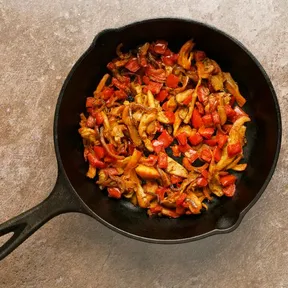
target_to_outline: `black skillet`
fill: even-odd
[[[57,103],[54,124],[54,142],[59,170],[56,184],[49,197],[37,206],[22,214],[0,225],[0,236],[14,231],[13,235],[0,249],[0,260],[6,256],[51,218],[65,212],[79,212],[91,216],[110,228],[124,235],[140,240],[155,243],[182,243],[199,239],[213,235],[233,231],[240,223],[243,217],[259,198],[265,189],[274,171],[279,154],[281,139],[281,123],[280,110],[274,90],[267,75],[257,60],[241,43],[224,33],[208,25],[189,20],[175,19],[155,19],[134,23],[118,29],[105,30],[98,34],[90,47],[76,63],[65,81]],[[239,84],[241,92],[248,100],[244,108],[252,118],[252,122],[248,124],[247,135],[248,143],[245,148],[245,160],[249,162],[247,169],[238,181],[236,195],[231,199],[223,197],[212,202],[208,211],[199,216],[185,217],[177,219],[157,218],[149,218],[144,210],[135,207],[125,200],[118,201],[107,197],[107,193],[101,192],[95,183],[86,177],[87,165],[83,159],[83,149],[78,131],[79,115],[85,108],[85,98],[91,95],[97,83],[107,70],[106,65],[115,55],[116,46],[122,42],[127,49],[133,48],[142,43],[159,39],[169,40],[169,45],[177,51],[184,42],[192,38],[194,39],[198,48],[207,52],[208,56],[216,60],[225,71],[229,71]]]

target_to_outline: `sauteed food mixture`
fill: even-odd
[[[106,66],[111,72],[103,76],[92,96],[86,99],[87,116],[82,113],[79,132],[83,139],[85,160],[89,162],[88,178],[95,179],[101,189],[107,188],[108,196],[119,199],[123,197],[127,198],[134,204],[147,209],[149,215],[166,216],[176,218],[185,214],[199,214],[204,209],[208,209],[207,203],[212,200],[212,195],[230,197],[234,195],[236,178],[230,171],[244,171],[247,165],[238,163],[243,157],[243,147],[245,143],[245,123],[251,120],[241,108],[246,101],[240,93],[238,86],[228,72],[223,72],[217,63],[206,56],[205,52],[195,49],[195,43],[191,40],[187,41],[177,54],[171,51],[166,41],[161,40],[151,43],[146,43],[137,49],[124,53],[121,44],[116,49],[117,57]]]

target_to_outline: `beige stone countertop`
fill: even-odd
[[[0,263],[0,288],[71,287],[82,288],[93,287],[181,288],[200,287],[275,288],[288,287],[288,101],[288,0],[220,0],[147,1],[125,0],[56,0],[52,1],[38,0],[0,0],[0,213],[0,223],[34,206],[47,197],[55,182],[57,173],[52,130],[55,105],[63,82],[74,63],[87,48],[96,34],[105,28],[118,27],[137,20],[168,16],[189,18],[211,24],[240,40],[259,60],[272,80],[281,108],[283,124],[283,136],[281,152],[275,174],[263,195],[254,207],[247,214],[238,229],[228,235],[217,235],[200,241],[178,245],[155,245],[132,240],[110,230],[90,217],[74,213],[62,215],[51,220]]]

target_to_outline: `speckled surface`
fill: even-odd
[[[27,287],[78,287],[157,287],[173,288],[198,287],[248,287],[275,288],[288,287],[288,175],[288,34],[287,30],[288,16],[288,1],[276,0],[168,1],[134,1],[59,0],[51,1],[37,0],[19,1],[0,0],[0,198],[0,223],[34,206],[48,195],[56,180],[56,162],[53,145],[52,128],[55,104],[63,82],[72,65],[89,45],[95,34],[105,28],[120,26],[136,20],[162,16],[173,16],[190,18],[212,24],[240,40],[261,62],[273,82],[281,108],[283,123],[283,137],[281,153],[275,174],[262,197],[246,216],[238,229],[231,234],[215,236],[198,242],[167,246],[147,244],[126,238],[109,230],[91,218],[79,214],[62,215],[49,222],[0,263],[0,287],[14,288]]]

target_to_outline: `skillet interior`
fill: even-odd
[[[163,242],[175,242],[186,241],[206,236],[212,231],[228,231],[241,218],[244,213],[259,197],[267,185],[275,166],[279,151],[281,131],[279,108],[270,82],[251,55],[229,37],[211,27],[195,22],[176,19],[157,19],[137,23],[115,30],[109,30],[102,32],[90,48],[76,64],[69,75],[60,96],[57,109],[58,117],[55,123],[55,143],[59,148],[58,152],[65,171],[71,184],[76,192],[93,212],[93,216],[109,226],[129,236],[148,241]],[[116,46],[122,42],[127,49],[132,48],[147,41],[162,39],[168,40],[170,46],[177,51],[183,43],[190,38],[194,39],[198,48],[204,50],[210,58],[215,59],[224,71],[229,71],[238,83],[241,91],[248,101],[244,108],[252,118],[252,123],[248,123],[247,136],[248,144],[245,148],[245,160],[250,162],[247,169],[241,176],[237,183],[237,194],[231,199],[224,198],[214,200],[209,210],[200,216],[186,217],[178,219],[157,218],[149,219],[145,211],[136,207],[124,200],[119,201],[108,198],[106,193],[101,191],[95,184],[85,176],[88,166],[83,159],[83,146],[78,132],[79,114],[85,110],[85,98],[91,95],[100,79],[107,70],[106,65],[115,55]]]

